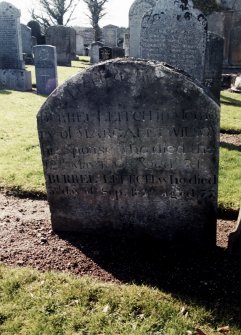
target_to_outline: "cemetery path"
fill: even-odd
[[[239,289],[241,285],[241,278],[240,257],[235,259],[224,250],[227,244],[228,235],[233,229],[236,222],[219,220],[217,239],[219,248],[206,255],[201,254],[197,255],[187,250],[187,253],[181,253],[161,247],[157,243],[144,238],[138,241],[125,237],[117,238],[87,236],[73,233],[54,234],[51,229],[50,216],[47,201],[43,200],[22,199],[4,194],[0,192],[0,263],[12,266],[28,266],[43,271],[52,270],[72,273],[78,275],[88,275],[107,282],[147,284],[155,286],[182,297],[192,297],[196,299],[220,299],[220,290],[225,301],[232,299],[231,303],[241,301],[241,293]]]

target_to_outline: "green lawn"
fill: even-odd
[[[195,328],[199,327],[209,335],[217,335],[216,326],[231,325],[232,335],[240,335],[241,333],[234,321],[225,316],[221,319],[216,315],[217,311],[198,306],[190,302],[184,303],[169,294],[162,293],[160,290],[144,286],[108,284],[98,282],[93,279],[85,278],[78,278],[66,274],[42,273],[27,269],[12,269],[0,265],[0,335],[127,335],[182,335],[195,334]]]
[[[234,93],[226,91],[223,91],[221,95],[222,112],[221,115],[221,131],[226,132],[236,133],[241,133],[241,94]]]

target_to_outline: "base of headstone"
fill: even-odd
[[[20,91],[31,91],[32,89],[32,81],[31,72],[29,71],[24,70],[8,69],[0,69],[0,84],[1,88],[10,89]]]

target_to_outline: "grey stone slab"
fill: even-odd
[[[142,19],[144,15],[146,12],[154,7],[157,1],[158,0],[135,0],[131,7],[130,6],[129,14],[129,18],[130,40],[130,47],[129,56],[139,58],[141,57],[140,51],[141,27]]]
[[[113,60],[115,58],[121,58],[125,57],[125,50],[123,48],[117,47],[113,47],[112,50],[112,56]]]
[[[23,53],[30,55],[32,54],[32,41],[31,28],[23,24],[21,24],[21,29],[22,47]]]
[[[117,26],[112,25],[108,25],[102,28],[102,36],[103,42],[106,46],[111,47],[115,47],[117,46],[118,28]]]
[[[0,2],[0,69],[24,69],[22,46],[21,32],[20,19],[21,14],[20,10],[15,7],[11,4],[6,2]]]
[[[100,60],[100,53],[99,49],[103,47],[104,46],[103,43],[99,42],[95,42],[91,44],[90,53],[90,60],[92,64],[95,64],[99,62]]]
[[[29,71],[18,69],[0,69],[0,86],[1,88],[14,90],[21,91],[31,91],[32,89],[32,81],[31,72]]]
[[[128,57],[130,56],[130,35],[129,33],[125,33],[124,36],[124,40],[123,47],[125,51],[125,56]]]
[[[73,54],[76,53],[76,35],[73,40],[73,28],[68,27],[64,26],[53,26],[48,28],[46,35],[46,44],[49,45],[55,46],[57,51],[57,61],[58,65],[63,66],[71,66],[71,61],[73,58]]]
[[[109,61],[92,67],[74,76],[49,97],[38,113],[38,129],[53,229],[57,231],[104,232],[114,229],[121,230],[130,235],[133,230],[142,230],[164,240],[207,246],[210,242],[215,246],[218,175],[219,127],[219,107],[209,95],[189,77],[161,63],[148,61],[136,61],[123,59]]]
[[[236,66],[241,67],[241,12],[237,12],[233,14],[232,25],[232,27],[230,31],[230,39],[229,58],[229,64],[233,66]]]
[[[142,20],[141,39],[141,58],[148,59],[159,60],[185,71],[194,78],[203,83],[204,77],[204,72],[207,36],[207,21],[205,17],[200,11],[193,8],[193,4],[191,0],[181,1],[183,0],[171,0],[169,1],[159,0],[153,10],[143,16]]]
[[[222,37],[208,31],[207,46],[206,54],[205,69],[205,77],[204,82],[205,86],[209,88],[209,89],[217,100],[218,102],[220,99],[221,84],[222,78],[223,58],[223,54],[224,40]]]
[[[36,76],[37,94],[48,95],[52,93],[58,85],[57,66],[57,57],[56,48],[53,46],[44,45],[42,46],[35,46],[34,49],[35,68]]]

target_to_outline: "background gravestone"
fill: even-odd
[[[140,58],[140,48],[141,28],[142,18],[143,16],[146,12],[154,7],[157,1],[158,0],[135,0],[131,7],[129,11],[129,20],[130,38],[130,42],[129,40],[130,47],[129,56],[133,57]]]
[[[118,27],[113,25],[108,25],[102,28],[102,38],[105,45],[109,47],[115,47],[117,46],[117,42],[118,34],[117,36],[118,31]]]
[[[125,56],[128,57],[130,56],[130,35],[129,33],[125,33],[124,36],[124,40],[123,47],[125,51]]]
[[[32,89],[31,76],[31,72],[25,71],[25,65],[23,60],[22,43],[21,33],[20,18],[21,12],[15,7],[11,4],[6,2],[0,2],[0,86],[5,88],[26,91]]]
[[[51,45],[56,47],[57,55],[57,61],[58,65],[63,66],[71,66],[71,61],[73,58],[73,56],[76,51],[76,35],[75,38],[75,43],[73,40],[73,28],[62,26],[53,26],[48,28],[46,35],[46,43],[47,45]]]
[[[125,50],[123,48],[117,47],[113,47],[112,50],[112,56],[113,60],[115,58],[121,58],[125,57]]]
[[[103,43],[99,42],[95,42],[91,44],[90,53],[90,60],[91,64],[95,64],[99,62],[100,60],[100,53],[99,49],[103,47]]]
[[[58,83],[57,72],[57,59],[56,48],[52,46],[45,45],[41,46],[34,46],[34,54],[35,66],[36,78],[37,94],[47,95],[51,94],[53,90],[57,87]]]
[[[195,83],[187,76],[158,62],[125,60],[113,60],[95,66],[73,77],[51,95],[38,113],[38,129],[53,227],[55,231],[109,231],[113,229],[122,229],[128,234],[134,229],[144,231],[165,240],[178,240],[183,243],[200,244],[205,247],[210,241],[215,246],[218,172],[219,106]]]
[[[21,32],[22,44],[23,54],[25,54],[25,64],[33,64],[33,58],[32,43],[31,28],[23,24],[21,24]]]
[[[99,57],[100,61],[104,61],[112,59],[112,48],[108,47],[105,47],[105,46],[99,49]]]
[[[193,8],[193,3],[189,0],[184,1],[180,0],[173,0],[167,1],[159,0],[153,10],[142,18],[141,41],[141,58],[148,59],[159,60],[185,71],[194,78],[203,83],[204,77],[204,72],[207,36],[207,21],[203,14],[199,11]]]
[[[218,101],[220,100],[221,82],[222,76],[223,54],[223,50],[224,42],[223,38],[213,33],[208,32],[207,44],[206,56],[205,67],[205,77],[204,82],[205,86],[209,88],[209,89],[217,100]]]

